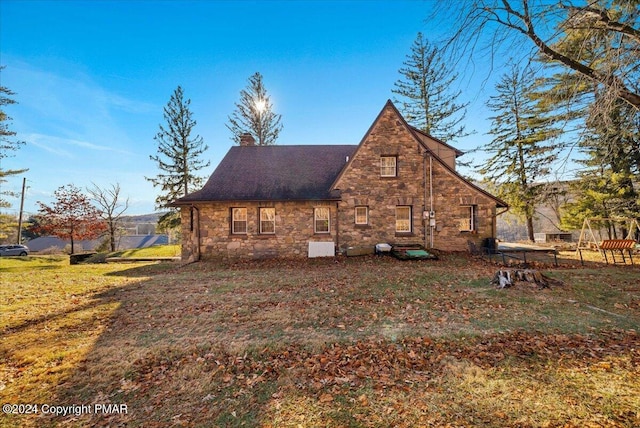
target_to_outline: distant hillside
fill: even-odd
[[[161,213],[153,213],[140,215],[126,216],[121,216],[121,223],[127,234],[132,235],[152,235],[156,233],[155,231],[159,218],[165,213],[159,212]]]
[[[134,215],[130,216],[124,215],[121,218],[123,222],[130,223],[157,223],[160,216],[165,213],[149,213],[151,214]]]

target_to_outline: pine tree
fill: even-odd
[[[273,113],[273,105],[263,83],[263,77],[258,71],[248,79],[248,87],[240,91],[240,102],[235,104],[236,109],[229,118],[229,122],[226,126],[231,131],[232,135],[231,139],[237,144],[241,144],[241,137],[246,134],[250,134],[254,139],[256,144],[262,146],[276,144],[277,139],[283,127],[281,123],[281,115]]]
[[[574,201],[564,206],[563,226],[573,228],[579,228],[584,218],[593,217],[625,217],[640,218],[640,194],[638,190],[640,171],[640,112],[621,100],[617,100],[615,109],[609,108],[608,118],[603,118],[601,114],[593,115],[586,121],[587,131],[578,145],[587,158],[577,161],[584,166],[578,173],[577,179],[572,186],[573,192],[577,195]],[[610,238],[616,238],[614,229],[610,227]]]
[[[167,204],[178,198],[186,195],[202,184],[203,178],[195,175],[196,172],[209,166],[210,162],[205,162],[199,158],[208,148],[200,135],[192,137],[191,133],[196,123],[189,108],[191,100],[185,99],[182,87],[178,86],[165,107],[163,116],[166,122],[165,126],[159,124],[159,131],[154,138],[158,143],[158,155],[150,156],[151,160],[157,162],[159,168],[163,173],[158,174],[155,178],[146,178],[156,186],[161,187],[162,192],[156,199],[157,208],[166,208]]]
[[[546,117],[545,112],[540,111],[529,90],[534,85],[534,77],[530,70],[520,71],[519,67],[514,65],[509,72],[503,75],[496,86],[497,95],[491,97],[486,106],[498,114],[491,118],[492,124],[489,134],[494,136],[492,141],[482,148],[492,155],[478,171],[487,179],[496,183],[499,196],[509,203],[513,213],[525,217],[529,239],[534,240],[533,220],[536,207],[544,194],[545,184],[540,181],[550,173],[550,165],[557,157],[556,149],[549,144],[543,144],[560,133],[552,125],[551,121]]]
[[[5,170],[2,166],[2,159],[11,156],[11,152],[18,150],[21,146],[25,144],[24,142],[15,138],[16,132],[9,129],[10,118],[5,111],[5,106],[17,103],[12,97],[15,93],[6,87],[0,85],[0,184],[7,182],[7,177],[23,173],[28,169],[10,170]],[[17,197],[18,195],[4,189],[0,193],[0,207],[6,208],[12,205],[1,196]],[[4,68],[0,66],[0,72]]]
[[[460,96],[461,91],[454,92],[450,90],[458,76],[447,64],[440,49],[430,44],[428,40],[424,39],[422,33],[418,33],[416,38],[411,47],[411,51],[399,72],[403,77],[395,82],[392,92],[401,98],[394,99],[403,115],[411,125],[431,135],[444,141],[449,141],[469,135],[462,123],[466,115],[466,108],[469,103],[459,104],[455,101]]]
[[[572,193],[576,195],[572,202],[563,207],[562,226],[568,229],[580,228],[585,217],[637,217],[640,213],[640,204],[637,178],[640,174],[640,111],[608,89],[597,83],[570,72],[564,70],[546,81],[546,86],[541,98],[550,108],[558,110],[568,108],[574,128],[587,130],[579,134],[577,147],[583,155],[577,162],[582,165],[571,185]],[[581,11],[559,28],[566,37],[550,46],[557,51],[586,63],[596,65],[601,71],[611,67],[617,71],[619,62],[629,61],[630,52],[617,33],[598,27],[591,27],[589,21]],[[627,88],[637,93],[640,88],[637,82],[639,74],[635,69],[636,82],[630,82]],[[540,60],[549,66],[550,60],[542,56]],[[611,228],[611,238],[616,231]]]
[[[197,135],[194,138],[191,134],[196,123],[189,108],[191,100],[184,98],[183,89],[179,85],[170,98],[169,102],[164,108],[165,125],[159,125],[159,131],[154,138],[158,144],[158,154],[149,158],[157,163],[160,173],[154,178],[144,177],[149,181],[153,183],[154,187],[160,187],[161,191],[155,200],[157,209],[166,209],[171,202],[195,190],[203,184],[203,178],[196,175],[197,171],[210,166],[210,161],[205,162],[199,157],[208,149],[201,136]],[[173,209],[160,220],[167,227],[173,227],[179,225],[179,218]]]

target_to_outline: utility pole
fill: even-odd
[[[17,244],[21,244],[21,234],[22,224],[23,210],[25,193],[26,181],[26,177],[23,177],[22,191],[21,195],[21,199],[19,215],[18,227],[17,238]]]

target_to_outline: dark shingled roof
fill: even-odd
[[[337,199],[337,195],[330,191],[331,186],[349,158],[356,151],[357,145],[305,145],[275,146],[235,146],[230,149],[202,189],[177,200],[174,204],[179,205],[204,201],[220,201],[249,200],[253,201],[270,200],[316,200]]]

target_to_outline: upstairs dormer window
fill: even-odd
[[[397,156],[380,156],[380,173],[381,177],[397,177]]]

